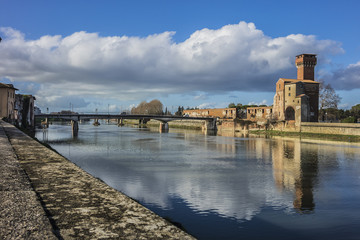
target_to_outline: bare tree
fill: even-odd
[[[337,109],[339,104],[341,100],[341,98],[335,91],[330,84],[326,84],[324,81],[320,80],[319,96],[320,110],[324,109],[331,108]]]
[[[138,106],[131,109],[131,113],[134,114],[147,114],[158,115],[162,115],[163,113],[163,105],[159,100],[155,99],[156,100],[153,100],[148,103],[145,101],[141,102]]]
[[[334,114],[334,112],[337,112],[338,106],[341,100],[341,98],[335,91],[330,84],[325,84],[325,82],[321,80],[318,82],[320,83],[319,90],[319,103],[320,107],[319,114],[319,120],[324,121],[329,121],[337,120],[338,118],[337,114]]]
[[[155,99],[148,103],[148,114],[161,115],[163,114],[163,105],[159,100]]]

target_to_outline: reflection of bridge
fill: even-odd
[[[42,124],[48,127],[48,118],[56,119],[60,119],[71,120],[73,133],[77,135],[78,129],[78,121],[85,120],[94,119],[97,124],[99,119],[106,119],[104,120],[117,119],[118,121],[118,125],[123,125],[123,119],[138,119],[140,124],[144,124],[152,119],[155,120],[160,121],[160,130],[164,130],[168,129],[168,122],[176,120],[195,120],[204,121],[203,130],[216,130],[216,118],[204,117],[187,117],[177,116],[155,115],[142,115],[122,114],[118,115],[108,114],[39,114],[34,117],[40,119],[46,119]]]

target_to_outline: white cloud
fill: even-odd
[[[215,30],[205,29],[194,32],[185,42],[175,43],[172,38],[175,32],[167,32],[151,35],[144,38],[123,36],[114,36],[102,37],[96,33],[76,32],[68,36],[44,36],[37,40],[26,40],[24,34],[11,28],[0,28],[3,34],[3,40],[0,44],[0,78],[5,77],[18,82],[34,82],[42,86],[36,94],[43,96],[42,100],[50,101],[56,96],[76,96],[82,98],[89,98],[93,97],[122,100],[133,100],[153,98],[169,94],[180,93],[248,91],[273,91],[276,80],[280,77],[290,77],[295,75],[294,59],[296,54],[305,53],[316,53],[324,59],[330,54],[337,54],[343,51],[339,43],[329,40],[318,40],[315,36],[299,34],[276,38],[267,36],[252,23],[240,22],[239,24],[227,25]]]
[[[202,109],[216,108],[215,107],[215,103],[203,103],[199,105],[198,104],[197,108]]]
[[[342,90],[346,90],[359,89],[360,87],[360,61],[355,64],[351,64],[345,68],[336,70],[335,72],[330,75],[325,75],[324,79],[325,79],[326,82],[331,83],[332,86],[337,89]]]
[[[260,102],[256,102],[252,101],[247,104],[250,105],[267,105],[267,100],[263,99],[265,100],[263,100]]]
[[[206,94],[202,93],[194,97],[194,100],[206,100],[208,97]]]

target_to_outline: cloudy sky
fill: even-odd
[[[99,1],[95,0],[61,1],[35,0],[31,1],[9,0],[0,0],[0,82],[13,83],[20,93],[33,94],[37,97],[37,105],[43,110],[57,111],[72,108],[79,112],[91,112],[97,109],[101,112],[120,112],[145,100],[159,99],[170,110],[176,110],[179,105],[186,107],[226,107],[230,102],[272,105],[276,82],[280,77],[296,78],[295,56],[302,53],[318,54],[318,64],[316,68],[316,79],[330,83],[342,98],[341,107],[348,108],[360,102],[360,13],[360,1],[355,0],[337,1],[257,1],[165,0]]]

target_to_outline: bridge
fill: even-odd
[[[35,115],[35,118],[42,119],[46,120],[41,122],[44,127],[48,127],[49,119],[58,119],[71,120],[72,129],[74,135],[77,135],[79,129],[78,122],[82,120],[88,120],[93,119],[95,120],[94,125],[97,125],[99,119],[108,120],[113,119],[117,119],[119,126],[123,125],[123,119],[138,119],[140,124],[145,124],[151,119],[155,120],[160,121],[160,131],[166,131],[168,128],[168,122],[176,120],[193,120],[204,121],[203,130],[216,130],[216,118],[210,117],[187,117],[179,116],[157,115],[144,115],[122,114],[62,114],[41,114]]]

